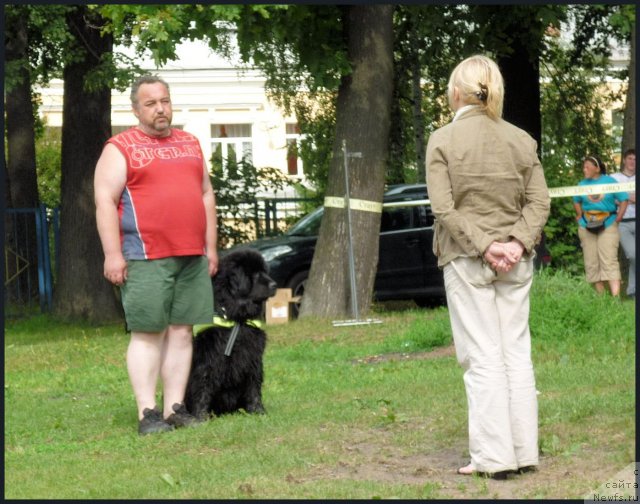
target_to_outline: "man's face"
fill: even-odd
[[[628,154],[624,159],[624,171],[629,175],[634,175],[636,171],[636,158],[635,154]]]
[[[168,89],[160,81],[155,83],[148,83],[140,85],[137,95],[137,102],[133,107],[133,113],[138,118],[140,127],[148,134],[154,136],[164,136],[169,134],[169,130],[172,118],[172,111],[171,100]]]

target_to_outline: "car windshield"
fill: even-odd
[[[323,207],[319,207],[295,223],[286,233],[287,235],[294,236],[304,236],[306,237],[318,235],[323,213]]]

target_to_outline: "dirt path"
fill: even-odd
[[[387,482],[430,487],[434,493],[425,497],[455,499],[464,498],[499,499],[579,499],[595,490],[605,481],[612,480],[621,467],[608,461],[607,453],[595,450],[585,443],[575,455],[542,456],[538,471],[521,475],[511,475],[504,481],[458,475],[455,470],[468,462],[461,455],[466,452],[466,445],[455,446],[423,454],[403,454],[393,441],[394,435],[390,430],[380,429],[373,432],[357,432],[350,436],[351,441],[342,443],[341,450],[344,455],[336,467],[319,466],[314,468],[311,474],[295,482],[342,479],[349,480]],[[423,360],[455,355],[454,346],[449,346],[425,352],[407,354],[398,353],[370,356],[355,360],[353,364],[372,364],[397,360]]]
[[[580,499],[607,480],[612,480],[621,468],[606,462],[606,454],[591,451],[585,446],[580,454],[572,457],[541,457],[539,471],[522,475],[512,475],[505,481],[459,475],[454,471],[465,462],[461,457],[467,447],[462,445],[426,454],[408,455],[399,452],[392,442],[392,435],[377,431],[375,439],[361,439],[342,446],[344,456],[336,467],[316,467],[313,474],[297,482],[337,479],[384,482],[423,486],[429,485],[433,490],[432,498],[529,499]]]

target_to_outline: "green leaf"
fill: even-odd
[[[165,473],[161,475],[161,479],[170,486],[174,488],[177,484],[175,480],[173,478],[169,473]]]

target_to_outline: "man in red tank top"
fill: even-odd
[[[183,403],[191,362],[193,324],[210,323],[213,316],[213,300],[211,278],[217,271],[217,220],[214,194],[200,145],[193,135],[171,127],[172,111],[169,87],[161,78],[148,75],[140,78],[133,84],[131,93],[132,111],[139,121],[138,125],[108,140],[97,164],[94,179],[97,225],[105,257],[104,277],[120,288],[126,320],[131,337],[127,352],[127,367],[137,403],[140,435],[158,432],[196,423],[196,419],[187,412]],[[163,411],[156,407],[156,387],[159,377],[163,385]]]

